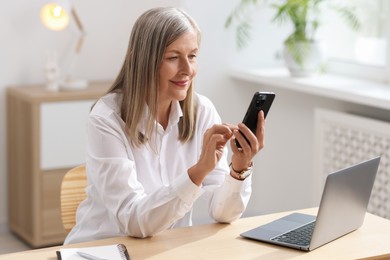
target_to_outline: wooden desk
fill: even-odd
[[[331,259],[357,259],[361,258],[378,259],[390,259],[390,221],[367,213],[364,224],[360,229],[310,252],[301,252],[301,251],[244,239],[239,236],[241,232],[251,229],[285,215],[291,212],[279,213],[241,219],[231,224],[212,224],[169,230],[150,238],[144,239],[138,239],[127,237],[121,237],[77,244],[66,246],[71,247],[93,246],[118,243],[125,244],[133,260],[142,259],[228,259]],[[23,259],[56,259],[55,251],[61,247],[52,247],[43,249],[33,250],[0,256],[0,260]],[[316,214],[317,208],[298,210],[303,213]]]

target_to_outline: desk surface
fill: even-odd
[[[231,224],[210,224],[165,231],[151,238],[141,239],[126,237],[119,237],[71,245],[66,247],[82,247],[121,243],[126,245],[132,260],[143,259],[258,259],[355,259],[361,258],[380,259],[390,259],[390,221],[367,213],[363,226],[359,229],[349,234],[310,252],[302,252],[297,250],[244,239],[239,236],[241,232],[251,229],[285,215],[291,212],[278,213],[241,219]],[[61,247],[51,247],[42,249],[32,250],[10,254],[0,255],[0,260],[11,259],[45,259],[56,260],[55,251]],[[316,214],[317,209],[313,208],[297,211],[303,213]]]

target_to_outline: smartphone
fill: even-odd
[[[271,92],[255,92],[246,113],[242,122],[255,134],[256,134],[257,124],[258,118],[258,114],[261,109],[264,113],[264,118],[266,118],[275,97],[275,93]],[[238,141],[236,139],[236,143],[237,147],[241,148],[241,147]],[[245,139],[247,138],[244,135]]]

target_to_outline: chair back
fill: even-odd
[[[86,197],[85,189],[87,185],[87,182],[85,165],[81,165],[71,169],[67,172],[63,178],[61,186],[61,193],[60,197],[61,201],[61,212],[62,222],[65,230],[69,233],[76,223],[76,211],[79,205]]]

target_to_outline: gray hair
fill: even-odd
[[[179,8],[169,7],[152,8],[145,12],[138,18],[133,27],[125,60],[121,70],[119,74],[108,92],[122,92],[121,116],[126,125],[126,130],[132,142],[138,146],[147,140],[151,140],[150,136],[153,134],[154,122],[157,117],[157,106],[159,83],[159,69],[167,46],[176,40],[185,33],[194,30],[198,36],[198,44],[200,44],[200,31],[195,21],[185,12]],[[195,117],[196,119],[193,97],[193,87],[191,82],[186,98],[180,102],[183,112],[183,116],[179,124],[179,139],[184,142],[188,141],[192,137],[195,127]],[[149,119],[148,117],[145,136],[139,132],[139,126],[142,114],[147,104],[152,115]]]

